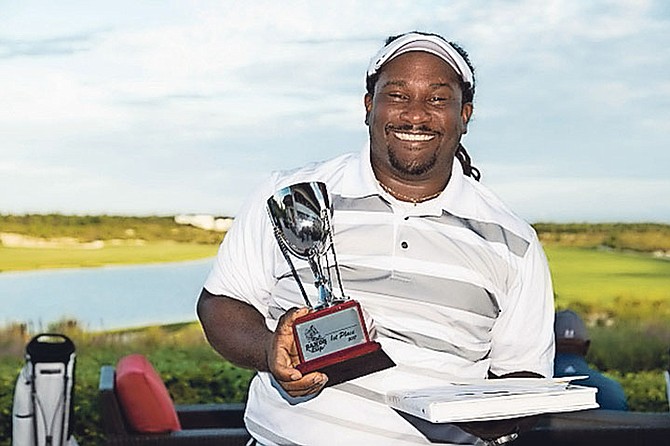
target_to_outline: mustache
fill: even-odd
[[[425,125],[415,126],[410,124],[398,125],[388,124],[384,127],[387,132],[391,131],[412,132],[430,133],[435,134],[440,134],[440,132],[429,127]]]

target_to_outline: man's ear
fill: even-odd
[[[364,97],[364,104],[366,111],[365,120],[365,124],[369,126],[369,118],[372,108],[373,99],[371,94],[367,93]]]
[[[461,115],[463,127],[463,134],[466,134],[468,130],[468,125],[473,112],[473,104],[470,102],[469,102],[462,104]]]

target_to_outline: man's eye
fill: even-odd
[[[455,103],[455,98],[454,98],[450,96],[433,96],[432,98],[431,96],[428,102],[432,105],[438,107],[446,107],[450,105],[451,104]]]
[[[388,96],[390,98],[393,100],[403,100],[407,97],[403,94],[399,93],[389,93]]]

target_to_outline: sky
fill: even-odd
[[[195,212],[234,217],[252,190],[274,170],[288,169],[365,148],[367,141],[363,102],[365,69],[387,36],[414,30],[436,32],[466,48],[474,64],[477,87],[474,115],[463,142],[483,176],[482,182],[528,222],[670,222],[670,1],[543,0],[499,1],[474,0],[256,1],[72,1],[0,0],[0,214],[42,213],[136,215],[171,215]]]

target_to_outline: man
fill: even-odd
[[[576,384],[597,388],[596,401],[602,409],[627,411],[627,402],[622,386],[617,382],[605,376],[588,366],[585,357],[590,346],[590,341],[586,327],[580,316],[570,310],[564,310],[556,313],[554,326],[556,345],[556,354],[554,366],[555,377],[586,375],[587,379],[572,381]]]
[[[250,387],[245,420],[250,433],[263,445],[298,444],[314,446],[331,444],[400,445],[430,444],[426,437],[396,412],[368,395],[380,376],[410,371],[417,377],[450,376],[466,379],[493,376],[551,376],[553,355],[553,296],[546,260],[533,230],[469,175],[478,176],[460,142],[473,112],[474,76],[465,52],[436,35],[410,33],[390,39],[372,60],[367,72],[367,92],[364,101],[371,144],[360,153],[345,155],[291,172],[274,174],[250,200],[227,235],[200,298],[197,311],[212,347],[234,363],[259,370]],[[303,375],[294,367],[297,363],[291,330],[292,320],[307,313],[299,290],[273,236],[271,223],[265,212],[266,199],[284,186],[310,181],[326,182],[333,206],[334,241],[346,293],[362,304],[370,330],[397,367],[325,389],[328,377],[319,371]],[[499,443],[513,439],[514,425],[462,426],[487,439],[501,438]],[[299,271],[309,271],[306,262],[295,262]],[[317,290],[304,283],[313,299]]]

